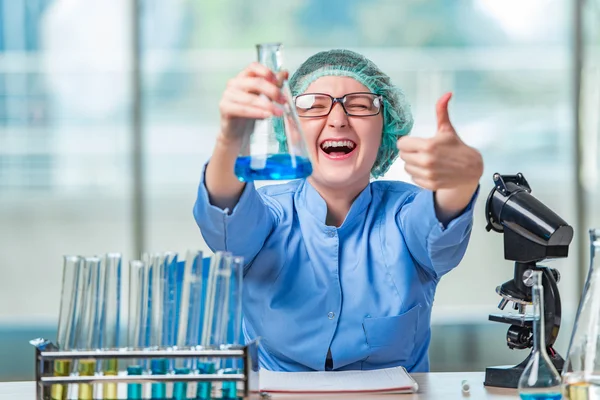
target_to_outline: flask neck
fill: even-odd
[[[591,229],[589,232],[590,236],[590,254],[591,266],[594,270],[595,265],[593,264],[600,262],[600,228],[595,229]]]
[[[532,288],[533,317],[533,352],[538,352],[542,354],[547,354],[545,342],[544,321],[543,291],[543,285],[535,284]]]
[[[278,72],[282,67],[282,45],[279,43],[268,43],[266,44],[261,44],[257,45],[257,52],[258,62],[268,68],[274,72]]]

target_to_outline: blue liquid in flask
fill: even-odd
[[[558,400],[562,399],[562,394],[560,393],[555,392],[553,393],[535,393],[525,394],[521,393],[520,396],[522,400]]]
[[[236,161],[234,171],[239,180],[243,182],[258,180],[283,180],[304,178],[310,176],[312,172],[312,166],[309,160],[304,157],[295,157],[296,165],[292,165],[292,157],[288,154],[274,154],[276,155],[262,156],[266,158],[265,167],[259,170],[251,168],[251,156],[238,157]]]

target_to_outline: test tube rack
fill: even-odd
[[[97,350],[83,351],[75,350],[61,351],[54,345],[36,346],[35,363],[36,399],[41,400],[52,400],[51,393],[51,385],[126,383],[165,383],[186,382],[190,383],[213,382],[243,382],[243,389],[240,397],[247,400],[258,393],[258,354],[257,345],[255,341],[243,346],[224,346],[208,349],[197,346],[184,349],[171,348],[167,349],[146,349],[140,350],[125,348],[113,350]],[[155,375],[145,372],[140,375],[128,375],[120,374],[112,376],[101,375],[97,374],[93,376],[80,376],[72,374],[68,376],[55,376],[54,365],[56,361],[96,360],[102,360],[113,359],[120,360],[183,359],[216,359],[237,358],[243,360],[243,373],[235,374],[219,374],[218,372],[205,374],[177,374]]]

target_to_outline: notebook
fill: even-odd
[[[408,373],[405,368],[399,367],[364,371],[360,370],[356,371],[275,372],[261,369],[259,375],[259,386],[261,392],[274,393],[394,393],[415,393],[418,389],[418,385]]]

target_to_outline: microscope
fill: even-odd
[[[503,233],[504,243],[504,259],[514,261],[514,277],[496,288],[497,294],[502,298],[498,307],[502,311],[510,301],[517,313],[489,315],[489,321],[510,324],[506,336],[507,344],[510,349],[527,349],[533,347],[533,316],[525,316],[525,307],[532,304],[532,279],[533,271],[542,271],[545,343],[548,354],[559,373],[562,371],[564,360],[553,347],[559,332],[561,317],[561,302],[557,284],[561,277],[557,270],[536,264],[547,259],[566,258],[573,235],[573,228],[560,217],[530,194],[532,190],[522,173],[514,175],[501,175],[496,172],[493,176],[495,186],[488,196],[485,210],[487,223],[486,230]],[[517,366],[499,366],[486,368],[484,386],[517,388],[519,379],[531,356],[531,351],[529,356]]]

